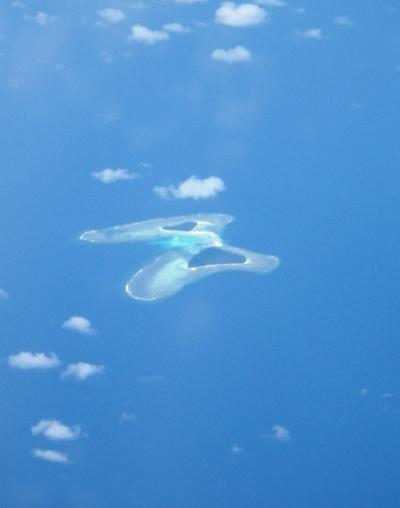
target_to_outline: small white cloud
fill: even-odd
[[[137,418],[135,414],[126,412],[123,412],[120,419],[122,423],[132,423],[136,422]]]
[[[14,8],[21,9],[23,9],[27,6],[24,3],[18,0],[15,0],[11,2],[11,6]]]
[[[367,396],[368,394],[368,389],[364,388],[360,390],[360,395],[363,396]]]
[[[202,179],[200,179],[195,176],[192,176],[177,186],[179,187],[169,186],[165,187],[159,186],[154,187],[153,191],[161,197],[165,199],[171,197],[179,199],[204,199],[214,197],[220,192],[225,191],[225,185],[222,179],[218,177],[212,176]]]
[[[129,38],[131,40],[144,43],[150,45],[152,45],[169,39],[170,36],[167,32],[163,31],[152,30],[145,26],[137,24],[137,25],[132,26],[131,31]]]
[[[52,23],[56,20],[56,17],[45,12],[41,11],[34,16],[27,16],[26,19],[30,20],[37,23],[38,25],[43,26],[41,27],[47,26]]]
[[[236,46],[235,48],[227,49],[222,49],[218,48],[212,52],[211,56],[214,60],[221,61],[229,63],[235,63],[246,62],[251,60],[251,52],[247,49],[241,46]]]
[[[286,2],[285,2],[281,0],[256,0],[256,3],[260,5],[264,5],[268,7],[283,7],[287,5]]]
[[[233,444],[231,448],[232,453],[235,455],[239,455],[243,453],[243,448],[237,445],[238,444]]]
[[[108,168],[91,174],[94,178],[105,184],[114,183],[120,181],[124,181],[133,180],[139,177],[136,173],[130,172],[126,169],[114,169]]]
[[[255,4],[250,3],[236,4],[230,1],[227,1],[222,3],[220,7],[216,10],[215,17],[215,23],[221,24],[233,27],[241,27],[258,25],[268,20],[268,13],[262,8]]]
[[[180,4],[190,5],[198,3],[203,3],[208,1],[206,0],[174,0],[175,3]]]
[[[152,164],[148,162],[142,161],[138,163],[138,167],[140,168],[149,169],[152,167]]]
[[[87,318],[80,316],[72,316],[62,324],[62,327],[68,330],[75,331],[82,334],[86,334],[90,335],[95,333],[95,329],[92,326],[91,322]]]
[[[8,358],[8,362],[10,367],[19,369],[24,370],[37,369],[41,369],[43,370],[55,368],[59,366],[60,362],[58,358],[55,354],[51,353],[47,355],[43,353],[21,352],[14,355],[10,355]]]
[[[81,428],[77,426],[70,427],[57,420],[41,420],[35,425],[31,427],[31,431],[33,435],[40,435],[50,440],[54,441],[77,440],[81,435]]]
[[[355,25],[355,23],[348,17],[350,16],[336,16],[333,21],[334,21],[335,24],[339,26],[345,26],[350,27]]]
[[[111,64],[113,60],[112,55],[110,52],[106,51],[101,51],[100,54],[100,56],[104,63],[109,64]],[[96,174],[98,174],[97,172]]]
[[[63,379],[68,378],[73,378],[79,381],[83,381],[90,377],[97,375],[101,375],[104,371],[104,366],[92,364],[84,362],[78,362],[73,364],[69,364],[65,370],[63,371],[61,375]]]
[[[32,452],[33,456],[50,462],[59,463],[64,463],[64,464],[68,463],[68,455],[64,453],[55,450],[51,450],[45,449],[47,450],[39,449],[33,449]]]
[[[168,23],[163,25],[163,29],[168,32],[175,33],[186,33],[190,32],[190,29],[177,22],[171,22],[173,23]]]
[[[323,38],[323,33],[321,29],[319,28],[310,28],[312,29],[307,29],[302,31],[300,30],[295,30],[295,34],[299,37],[305,39],[310,39],[319,40]]]
[[[122,10],[114,8],[105,8],[103,9],[98,11],[98,16],[104,21],[113,24],[118,23],[123,21],[127,18],[125,14]]]
[[[3,299],[4,300],[9,298],[9,295],[8,294],[4,289],[0,288],[0,299]]]
[[[289,430],[285,427],[281,425],[277,424],[272,427],[272,438],[277,441],[283,442],[287,442],[290,441],[291,437]]]

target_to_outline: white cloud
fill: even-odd
[[[233,444],[231,448],[231,450],[234,455],[238,455],[243,453],[243,448],[242,448],[236,444]]]
[[[268,13],[262,8],[257,5],[249,3],[237,4],[230,1],[222,3],[220,7],[216,10],[215,17],[215,22],[217,23],[234,27],[243,27],[247,26],[258,25],[268,20]]]
[[[113,60],[112,55],[110,52],[106,51],[101,51],[100,54],[100,56],[104,63],[109,64],[111,64]],[[93,176],[100,175],[98,174],[103,172],[101,172],[97,173],[92,173]],[[112,169],[111,171],[113,171]]]
[[[45,12],[41,11],[34,16],[28,16],[25,18],[35,22],[39,25],[44,27],[50,24],[56,20],[56,17]]]
[[[290,441],[291,437],[289,430],[283,426],[278,424],[277,424],[272,427],[272,438],[275,440],[282,442],[286,442]]]
[[[62,324],[63,328],[83,334],[87,334],[90,335],[95,333],[95,329],[92,326],[91,322],[87,318],[80,316],[72,316]]]
[[[212,52],[211,56],[214,60],[221,61],[229,63],[237,63],[249,61],[251,60],[251,52],[247,49],[241,46],[236,46],[235,48],[227,49],[222,49],[218,48]]]
[[[168,23],[163,25],[163,29],[168,32],[175,33],[186,33],[190,32],[190,29],[177,22],[171,22],[173,23]]]
[[[31,427],[31,431],[33,435],[39,435],[43,436],[48,439],[53,441],[72,440],[78,439],[81,435],[81,428],[78,426],[70,427],[57,420],[41,420],[35,425]]]
[[[68,455],[64,453],[54,450],[33,449],[32,452],[33,456],[50,462],[59,463],[68,463]]]
[[[74,378],[77,380],[81,381],[85,380],[90,377],[96,375],[101,375],[104,371],[104,366],[98,365],[82,362],[77,362],[79,363],[69,364],[67,367],[61,374],[62,378]]]
[[[8,294],[4,289],[0,288],[0,299],[8,299],[9,295]]]
[[[281,0],[256,0],[257,5],[258,4],[263,5],[270,7],[283,7],[287,5],[286,2],[285,2]]]
[[[336,16],[333,21],[334,21],[335,24],[339,26],[345,26],[350,27],[355,25],[355,23],[348,17],[350,16]]]
[[[126,169],[114,169],[108,168],[97,172],[93,172],[91,175],[96,179],[105,184],[114,183],[120,181],[134,180],[134,179],[138,178],[138,174],[131,172],[131,173]]]
[[[123,412],[121,416],[121,422],[128,423],[132,423],[136,422],[137,418],[135,414],[126,412]]]
[[[137,24],[131,27],[131,33],[128,39],[151,45],[164,41],[169,39],[169,35],[167,32],[163,31],[152,30],[145,26]]]
[[[200,179],[195,176],[192,176],[177,186],[179,187],[169,186],[165,187],[159,186],[154,187],[153,191],[161,197],[166,198],[173,197],[179,199],[186,199],[190,198],[195,199],[202,199],[214,197],[220,192],[225,191],[225,185],[222,179],[218,177],[212,176],[202,179]]]
[[[27,6],[24,3],[18,0],[15,0],[11,2],[11,6],[14,8],[21,9],[23,9]]]
[[[113,8],[105,8],[103,9],[98,11],[98,16],[104,21],[108,23],[112,23],[113,24],[118,23],[126,19],[126,15],[125,14],[122,10]]]
[[[307,29],[303,31],[299,30],[295,30],[295,34],[300,37],[304,39],[312,39],[319,40],[323,38],[323,34],[321,29],[319,28],[310,28],[312,29]]]
[[[152,164],[148,162],[142,161],[138,163],[138,167],[140,168],[149,169],[152,167]]]
[[[36,369],[50,369],[58,367],[61,364],[58,358],[53,352],[48,355],[43,353],[21,352],[14,355],[10,355],[8,358],[8,362],[11,367],[23,370]]]

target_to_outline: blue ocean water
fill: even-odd
[[[94,1],[61,5],[32,1],[21,11],[8,4],[1,7],[1,90],[0,285],[10,297],[0,300],[1,414],[0,506],[15,507],[260,508],[376,507],[397,508],[399,457],[399,237],[399,72],[398,3],[393,1],[378,6],[357,1],[318,4],[303,1],[304,14],[295,13],[296,4],[271,9],[271,22],[259,27],[235,28],[214,24],[215,1],[188,5],[146,2],[147,9],[130,9],[128,3],[118,2],[128,18],[122,24],[97,27],[97,10],[107,6]],[[125,282],[160,251],[158,245],[87,245],[78,239],[84,231],[155,218],[195,213],[227,213],[237,218],[223,234],[227,243],[279,256],[282,265],[269,275],[234,272],[219,273],[190,285],[170,299],[149,303],[133,301],[124,294]],[[25,371],[9,368],[7,357],[21,351],[56,353],[64,365],[79,361],[105,365],[104,375],[81,382],[61,379],[59,370]],[[222,177],[227,189],[209,200],[161,199],[151,190],[157,185],[176,185],[193,175]],[[126,41],[132,24],[138,23],[156,28],[176,19],[193,31],[152,47]],[[80,440],[52,443],[31,434],[31,426],[43,419],[56,419],[83,428]],[[239,45],[250,48],[254,58],[244,66],[212,61],[211,50]],[[136,180],[105,185],[91,177],[92,171],[123,167],[141,174]],[[72,315],[86,316],[98,333],[83,335],[61,328],[62,323]],[[48,463],[31,456],[35,448],[56,449],[68,454],[69,464]],[[321,40],[300,40],[294,31],[322,27]],[[42,10],[58,18],[43,27],[29,19]],[[332,21],[338,15],[348,15],[355,25],[341,28]],[[290,439],[278,439],[276,424],[287,430]],[[109,66],[101,59],[102,50],[113,55]]]

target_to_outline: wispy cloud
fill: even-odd
[[[44,353],[20,352],[20,353],[8,356],[8,363],[10,367],[19,369],[24,370],[30,370],[34,369],[45,370],[55,368],[59,366],[60,362],[57,356],[53,352],[47,355]]]
[[[215,17],[215,23],[221,24],[233,27],[241,27],[258,25],[270,19],[268,13],[262,8],[255,4],[249,3],[236,4],[230,1],[222,3],[220,7],[216,10]]]
[[[26,8],[26,4],[18,0],[15,0],[11,2],[11,6],[14,8],[19,9],[24,9]]]
[[[351,27],[355,25],[355,23],[351,20],[349,16],[336,16],[333,21],[336,25],[344,27]]]
[[[229,63],[237,63],[246,62],[251,60],[251,52],[247,49],[241,46],[237,46],[230,49],[222,49],[218,48],[212,52],[211,56],[214,60],[221,61]]]
[[[75,331],[79,333],[84,334],[90,335],[94,334],[96,330],[93,327],[90,321],[86,318],[82,316],[72,316],[62,324],[62,328],[72,331]]]
[[[214,197],[220,192],[225,191],[225,184],[221,178],[213,176],[207,177],[209,178],[200,179],[195,176],[192,176],[177,186],[157,186],[152,190],[161,197],[165,199],[171,198],[182,199],[204,199]]]
[[[231,448],[232,453],[235,455],[239,455],[243,453],[243,448],[237,445],[238,444],[233,444]]]
[[[43,27],[47,26],[54,22],[56,19],[56,17],[45,12],[41,11],[36,14],[37,15],[31,16],[25,16],[25,19],[32,21]]]
[[[296,35],[300,38],[306,39],[310,39],[319,40],[323,38],[323,34],[322,29],[318,28],[309,28],[311,29],[301,30],[296,30],[294,31]]]
[[[4,289],[0,288],[0,299],[3,299],[4,300],[9,298],[9,295]]]
[[[64,453],[55,450],[41,449],[33,449],[32,453],[34,457],[39,458],[46,461],[57,463],[64,463],[64,464],[68,463],[68,455]]]
[[[83,362],[76,362],[78,363],[69,364],[65,370],[63,371],[61,375],[63,379],[68,378],[73,378],[79,381],[83,381],[93,376],[97,375],[101,375],[104,371],[104,366]]]
[[[123,21],[127,18],[126,17],[125,13],[120,9],[112,8],[105,8],[98,11],[98,16],[104,21],[113,24],[118,23]]]
[[[150,45],[153,45],[160,42],[168,40],[170,36],[167,32],[163,31],[153,30],[143,25],[137,24],[131,27],[131,33],[128,39]]]
[[[190,28],[187,27],[177,22],[172,22],[163,25],[163,30],[173,33],[179,33],[181,34],[190,32]]]
[[[279,424],[275,424],[272,428],[272,438],[277,441],[283,442],[287,442],[291,440],[291,435],[288,429],[285,427]]]
[[[152,168],[152,164],[148,162],[142,161],[141,161],[138,163],[138,167],[141,168],[148,169]]]
[[[77,426],[70,427],[57,420],[41,420],[35,425],[31,427],[31,431],[33,435],[40,435],[50,440],[54,441],[77,440],[81,435],[81,428]]]
[[[113,60],[112,54],[108,51],[101,51],[100,54],[100,56],[104,63],[109,64],[111,64]],[[93,176],[96,176],[94,175],[96,174],[92,173]],[[108,183],[107,181],[106,183]]]
[[[127,181],[137,179],[139,175],[133,172],[130,172],[126,169],[114,169],[108,168],[103,170],[91,173],[92,177],[98,180],[102,183],[106,184],[113,183],[121,181]]]
[[[123,412],[120,419],[122,423],[132,423],[136,422],[137,418],[135,414],[133,413]]]

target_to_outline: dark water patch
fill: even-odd
[[[196,227],[197,223],[193,221],[188,221],[190,222],[185,222],[180,224],[169,226],[163,226],[163,229],[169,231],[191,231]]]
[[[213,265],[234,264],[240,264],[245,262],[246,260],[245,256],[238,254],[219,248],[214,247],[210,247],[203,250],[192,258],[189,263],[189,267],[192,268],[203,266]]]

